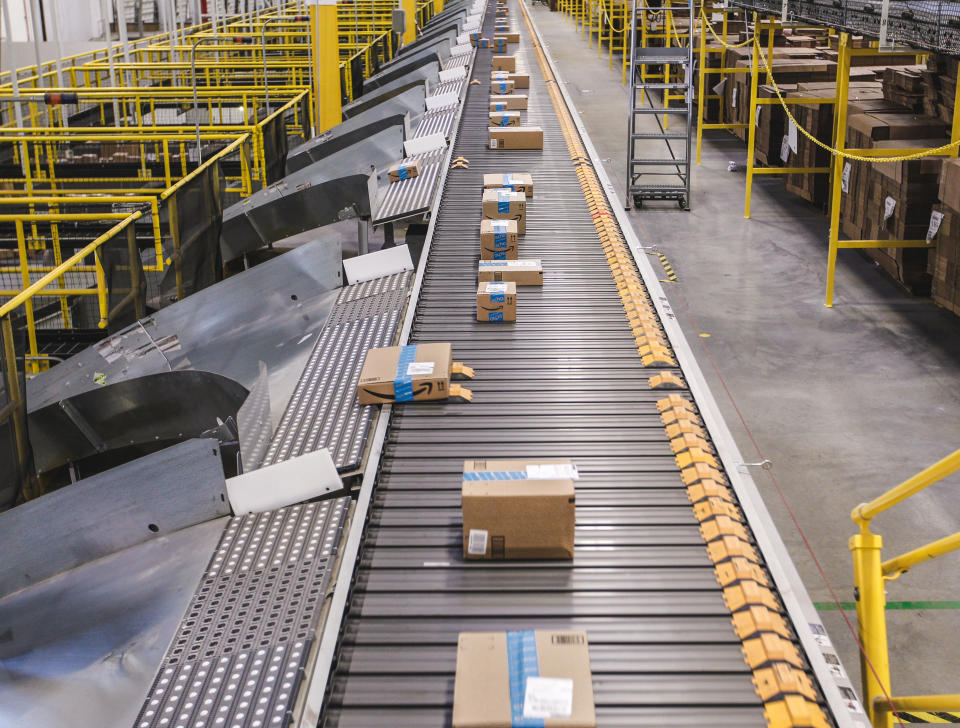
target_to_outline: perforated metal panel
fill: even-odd
[[[374,408],[356,403],[356,386],[366,351],[371,348],[386,346],[392,342],[405,304],[410,273],[404,272],[344,287],[305,367],[266,454],[264,464],[271,464],[322,448],[329,448],[336,465],[342,471],[358,466],[367,438]]]
[[[286,725],[293,708],[331,576],[330,567],[336,555],[351,500],[347,497],[234,518],[230,521],[173,640],[135,724],[137,728],[204,728],[218,726],[233,728],[261,728]]]

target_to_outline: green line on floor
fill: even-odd
[[[887,603],[886,610],[949,610],[960,609],[960,601],[892,601]],[[839,605],[834,602],[815,602],[814,607],[819,611],[837,611],[841,609],[847,611],[853,611],[857,608],[855,602],[840,602]]]

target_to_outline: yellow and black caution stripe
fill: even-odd
[[[914,711],[910,712],[899,712],[896,714],[898,719],[905,724],[960,724],[960,712],[927,712]]]
[[[827,728],[830,724],[819,703],[817,689],[804,669],[804,662],[762,561],[753,545],[744,517],[711,444],[694,402],[687,395],[673,392],[656,403],[703,538],[737,633],[769,726],[773,728]],[[564,134],[565,140],[602,246],[615,281],[644,366],[677,367],[676,362],[651,301],[568,110],[530,22],[526,8],[519,4]],[[662,371],[649,379],[652,389],[676,388],[680,377]]]
[[[650,255],[657,257],[667,276],[667,279],[659,279],[663,282],[677,282],[678,278],[666,256],[660,252],[651,252]]]

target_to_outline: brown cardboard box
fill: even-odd
[[[477,302],[477,321],[482,322],[516,322],[517,308],[516,284],[512,282],[483,282],[478,285],[476,298]]]
[[[509,728],[514,724],[511,703],[511,669],[508,655],[521,654],[520,665],[534,662],[522,659],[526,651],[536,652],[537,675],[514,675],[522,683],[524,712],[531,717],[540,716],[547,728],[596,728],[596,720],[587,632],[571,631],[536,630],[516,632],[459,633],[452,723],[454,728]]]
[[[526,198],[524,193],[502,189],[484,189],[482,196],[482,218],[489,220],[515,220],[518,227],[518,234],[523,235],[526,231],[525,221],[526,215]]]
[[[394,402],[446,399],[449,395],[452,352],[450,343],[435,343],[398,347],[375,348],[367,351],[358,382],[358,403],[363,404],[380,404]],[[395,388],[401,380],[406,380],[402,390],[398,392]]]
[[[515,32],[510,32],[505,28],[501,31],[500,27],[495,29],[496,35],[495,37],[503,37],[507,43],[520,43],[519,33]]]
[[[943,162],[941,175],[939,182],[939,199],[942,204],[954,211],[960,212],[960,159],[948,159]]]
[[[502,80],[491,80],[491,95],[504,95],[513,94],[515,87],[513,81],[504,79]]]
[[[489,124],[494,126],[503,127],[520,127],[520,112],[516,111],[495,111],[490,113],[489,118]]]
[[[577,476],[576,468],[569,459],[530,459],[526,460],[469,460],[464,462],[462,490],[463,552],[465,559],[541,559],[574,558],[575,496],[574,480]]]
[[[518,242],[518,224],[516,220],[494,219],[482,219],[480,228],[481,248],[485,250],[496,251],[507,251],[511,249],[516,253]]]
[[[388,177],[391,183],[415,177],[419,175],[420,171],[420,163],[417,159],[409,162],[395,164],[388,169]]]
[[[492,57],[493,71],[514,72],[516,71],[516,56],[499,55],[495,55]]]
[[[506,260],[502,261],[490,260],[481,260],[478,264],[478,278],[479,282],[496,281],[512,281],[519,286],[527,285],[538,286],[543,286],[543,271],[541,261],[537,259],[527,259],[525,260]]]
[[[522,126],[505,128],[489,127],[490,140],[489,145],[491,149],[534,150],[541,150],[543,146],[543,130],[539,127]]]
[[[513,110],[526,110],[528,107],[528,97],[525,95],[510,94],[506,95],[497,95],[490,100],[490,111]]]
[[[534,188],[532,175],[528,173],[494,173],[494,174],[483,174],[483,189],[490,189],[505,188],[519,192],[523,191],[528,199],[534,197]]]
[[[939,210],[943,215],[939,230],[935,238],[936,248],[932,256],[932,297],[937,304],[960,316],[960,214],[949,208],[941,206]]]
[[[515,89],[528,89],[530,86],[529,74],[525,74],[507,71],[499,71],[495,70],[490,74],[493,81],[501,81],[505,80],[512,81]]]
[[[939,137],[945,136],[946,126],[941,120],[931,117],[926,117],[908,113],[893,113],[879,114],[872,113],[868,114],[859,114],[848,117],[848,127],[860,133],[870,140],[877,141],[892,139],[915,139]]]

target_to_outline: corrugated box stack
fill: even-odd
[[[935,302],[955,314],[960,315],[960,159],[950,159],[944,161],[942,165],[939,193],[941,203],[935,212],[941,217],[934,216],[928,229],[928,236],[934,239],[935,247],[930,256],[930,264],[929,268],[932,278],[932,296]],[[939,227],[934,234],[932,228],[938,224]]]

